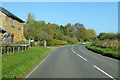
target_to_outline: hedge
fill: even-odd
[[[112,48],[102,48],[95,46],[87,45],[86,48],[94,52],[96,52],[100,54],[114,58],[119,59],[120,61],[120,53],[117,51],[113,51]]]
[[[66,41],[53,39],[49,39],[48,41],[47,39],[47,44],[48,46],[55,45],[65,45],[69,43]]]
[[[32,48],[33,47],[35,46],[35,42],[31,42],[30,44]]]

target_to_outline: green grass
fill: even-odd
[[[46,57],[46,56],[51,50],[52,49],[41,47],[32,47],[31,49],[23,52],[18,52],[14,54],[7,56],[2,56],[2,78],[20,78],[26,75],[27,72],[30,71],[31,68],[37,64],[45,57]]]
[[[120,59],[120,55],[118,51],[116,51],[112,48],[103,48],[95,46],[87,45],[86,48],[93,51],[101,54],[107,56],[112,57],[118,59]]]
[[[120,44],[118,40],[97,40],[93,42],[92,45],[93,46],[95,46],[103,48],[112,48],[112,50],[120,51],[119,50],[119,46]]]

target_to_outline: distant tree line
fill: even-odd
[[[83,24],[77,23],[76,22],[73,26],[71,23],[66,24],[65,26],[61,25],[54,24],[48,23],[44,22],[46,21],[39,20],[41,21],[37,21],[36,22],[35,17],[33,14],[29,13],[28,16],[27,22],[24,25],[24,34],[27,39],[34,39],[35,41],[39,41],[39,40],[44,38],[45,39],[47,40],[54,39],[68,41],[70,43],[76,43],[78,41],[91,41],[97,38],[97,36],[95,30],[91,29],[86,29]]]
[[[118,40],[119,39],[120,41],[120,34],[116,33],[100,33],[97,38],[100,40]]]

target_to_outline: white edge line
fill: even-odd
[[[50,55],[50,53],[51,53],[55,50],[53,50],[49,53],[48,52],[48,55],[41,61],[40,62],[30,73],[26,76],[24,80],[26,80],[26,78],[27,78],[37,69],[40,65],[41,64],[43,63],[46,58]]]
[[[106,75],[114,80],[116,80],[116,79],[112,77],[112,76],[105,72],[101,69],[98,67],[94,65],[93,64],[94,67]]]
[[[51,53],[55,50],[53,50],[49,53],[48,52],[48,55],[41,61],[40,62],[29,74],[25,77],[25,79],[22,80],[26,80],[27,77],[28,78],[32,73],[33,72],[41,65],[39,64],[42,64],[46,58],[50,55],[50,53]]]
[[[78,54],[76,54],[84,60],[87,61],[87,59],[86,59],[80,55]]]
[[[37,65],[38,66],[34,68],[25,78],[27,78],[38,68],[41,63],[43,63],[43,62],[46,58],[46,57]]]

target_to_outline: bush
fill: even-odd
[[[96,46],[102,48],[112,48],[112,50],[117,51],[118,51],[118,47],[120,43],[119,44],[118,40],[97,40],[91,44],[93,45],[91,46]]]
[[[54,45],[52,41],[52,39],[48,39],[47,41],[46,39],[47,45],[48,46]]]
[[[112,57],[118,59],[120,59],[120,55],[118,51],[114,51],[110,48],[103,48],[95,46],[87,45],[86,48],[94,52],[96,52],[106,56]]]
[[[35,46],[35,42],[31,42],[30,44],[32,48],[33,47]]]
[[[119,35],[118,33],[100,33],[98,37],[100,40],[104,40],[109,39],[110,40],[114,40],[118,39]]]

